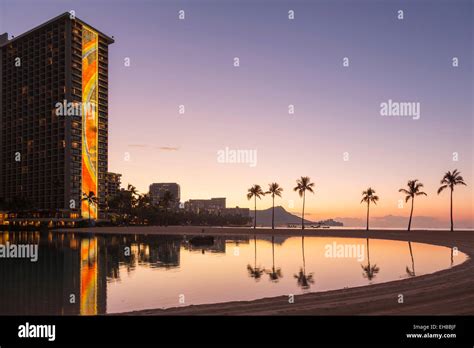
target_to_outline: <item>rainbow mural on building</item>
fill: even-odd
[[[98,195],[98,112],[97,108],[98,102],[98,34],[84,25],[82,32],[82,192],[88,195],[92,191],[97,198]],[[97,204],[90,204],[86,201],[82,201],[81,208],[82,217],[87,218],[96,219],[98,215],[98,209]]]

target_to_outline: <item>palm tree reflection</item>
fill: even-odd
[[[370,281],[373,279],[380,270],[380,269],[376,264],[372,265],[371,266],[370,259],[369,240],[369,238],[367,238],[367,258],[368,262],[366,266],[362,265],[361,266],[364,272],[362,273],[363,277],[368,279]]]
[[[307,290],[310,288],[311,284],[314,284],[313,273],[307,274],[306,275],[305,262],[304,241],[304,236],[302,236],[302,247],[303,265],[298,273],[294,275],[294,278],[297,279],[297,285],[301,287],[303,290]]]
[[[274,243],[274,236],[272,236],[272,269],[265,272],[269,275],[269,280],[273,282],[278,282],[279,278],[280,278],[283,276],[281,270],[281,268],[275,268],[275,262]]]
[[[249,276],[255,279],[255,281],[259,281],[260,280],[262,275],[265,271],[263,267],[257,266],[257,252],[256,239],[256,235],[254,235],[254,256],[255,254],[254,261],[254,267],[253,267],[249,264],[248,263],[247,268]]]
[[[415,266],[413,253],[411,245],[411,241],[408,242],[411,258],[412,262],[412,266],[411,270],[407,265],[406,269],[406,273],[411,277],[417,276],[416,275],[415,270]]]

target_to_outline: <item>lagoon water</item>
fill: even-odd
[[[38,259],[35,263],[25,259],[0,259],[0,315],[92,315],[158,308],[254,299],[309,292],[315,292],[374,284],[427,274],[458,265],[466,260],[466,255],[446,247],[410,242],[370,239],[287,236],[239,236],[109,235],[77,234],[52,232],[5,232],[0,235],[0,244],[39,244]]]

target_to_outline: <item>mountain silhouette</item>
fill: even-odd
[[[275,226],[282,226],[287,227],[288,223],[289,224],[301,225],[301,217],[295,215],[288,212],[281,206],[275,206]],[[257,210],[257,226],[271,227],[272,218],[272,208],[261,210]],[[320,221],[316,222],[305,219],[305,223],[309,228],[311,224],[312,225],[317,225],[319,224],[331,226],[342,226],[343,224],[335,221],[331,219],[330,220]],[[253,219],[254,211],[250,211],[250,215]]]

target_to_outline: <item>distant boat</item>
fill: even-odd
[[[331,227],[330,226],[319,224],[315,225],[309,225],[308,228],[311,228],[315,229],[319,228],[323,228],[327,229]],[[301,224],[287,224],[287,227],[290,228],[301,228]]]

